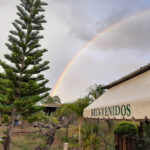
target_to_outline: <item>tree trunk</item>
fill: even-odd
[[[69,130],[70,121],[67,117],[65,124],[66,131],[65,132],[65,136],[68,137],[69,136],[69,132],[68,134]]]
[[[48,150],[52,144],[54,140],[54,138],[56,131],[54,128],[53,130],[51,130],[49,135],[48,136],[46,146],[43,150]]]
[[[79,122],[79,150],[81,149],[81,126]]]
[[[11,137],[14,125],[16,117],[16,110],[17,109],[13,108],[11,115],[10,121],[8,125],[7,133],[6,138],[4,144],[4,150],[10,150],[10,147]]]
[[[92,125],[91,134],[91,138],[90,145],[90,149],[92,149],[93,137],[92,138],[93,132],[93,120],[91,120],[91,127]]]
[[[66,129],[66,137],[70,136],[69,135],[68,133],[69,131],[69,124],[67,124]]]
[[[144,134],[143,136],[143,122],[140,122],[139,133],[139,137],[142,138],[143,138]]]
[[[82,118],[79,118],[79,150],[81,150],[81,130],[82,122]]]
[[[111,133],[112,127],[112,120],[106,120],[106,122],[108,126],[109,133]]]
[[[123,136],[123,142],[122,140],[123,144],[123,150],[127,150],[127,138]]]
[[[56,130],[54,127],[52,130],[51,128],[48,132],[47,130],[47,136],[46,134],[47,138],[47,141],[44,147],[39,146],[34,149],[37,150],[48,150],[52,144],[54,140],[55,132],[56,134]]]
[[[37,125],[39,129],[39,131],[43,136],[45,134],[43,129],[41,123],[38,122]]]

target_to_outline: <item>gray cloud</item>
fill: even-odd
[[[98,33],[106,28],[112,24],[113,24],[136,13],[138,13],[144,10],[149,9],[150,3],[150,1],[147,0],[143,2],[142,0],[136,1],[137,0],[130,1],[132,0],[119,0],[105,1],[93,0],[95,1],[88,0],[84,1],[76,0],[69,1],[71,0],[65,0],[63,1],[63,2],[60,0],[56,1],[52,1],[52,5],[56,6],[57,15],[58,15],[60,20],[64,21],[67,26],[69,26],[70,30],[69,36],[76,38],[80,40],[87,41],[94,37]]]
[[[90,49],[105,50],[116,50],[129,49],[139,51],[137,50],[143,51],[148,50],[150,49],[150,45],[149,41],[150,37],[149,30],[150,32],[150,11],[147,12],[133,17],[132,17],[128,20],[120,24],[115,26],[109,30],[103,35],[100,35],[98,39],[91,45]]]

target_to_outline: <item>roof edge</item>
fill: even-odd
[[[141,74],[150,70],[150,63],[146,65],[133,72],[132,72],[129,74],[111,83],[107,85],[103,86],[103,89],[109,89],[117,85],[122,83],[135,77]]]

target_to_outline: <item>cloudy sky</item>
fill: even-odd
[[[50,81],[48,85],[53,89],[63,71],[73,58],[75,56],[80,52],[81,48],[97,35],[97,38],[83,50],[81,55],[74,61],[62,80],[58,85],[55,94],[59,96],[62,100],[62,102],[71,101],[83,96],[86,94],[88,87],[94,84],[106,84],[115,80],[129,73],[150,62],[150,0],[46,0],[49,5],[46,8],[45,16],[48,22],[45,25],[45,30],[43,33],[45,37],[42,41],[43,47],[48,49],[48,53],[44,57],[44,59],[49,60],[51,69],[45,72],[45,75]],[[19,4],[19,0],[0,0],[0,49],[1,53],[0,58],[3,58],[3,54],[8,52],[5,46],[7,39],[9,30],[12,29],[12,21],[17,18],[16,11],[16,5]],[[52,93],[52,89],[50,93]]]

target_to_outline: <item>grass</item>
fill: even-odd
[[[13,135],[12,141],[11,144],[11,149],[14,150],[29,150],[30,147],[31,150],[35,148],[36,146],[42,144],[40,145],[44,144],[44,137],[40,136],[37,134],[30,133],[28,134],[23,134],[21,135],[17,134]]]
[[[37,133],[13,133],[11,144],[11,150],[34,150],[36,146],[43,145],[46,141],[46,137],[42,136]],[[64,129],[60,129],[62,130],[58,130],[55,137],[55,141],[54,142],[49,150],[62,150],[63,148],[63,142],[62,144],[61,139],[64,134]],[[2,136],[2,130],[0,127],[0,136]],[[0,150],[4,149],[3,148],[1,144],[0,145]]]
[[[13,133],[11,144],[11,150],[35,150],[35,147],[42,145],[46,142],[46,138],[36,133]],[[63,148],[63,142],[62,140],[66,133],[66,129],[62,128],[58,130],[57,131],[55,136],[55,140],[52,145],[49,149],[50,150],[62,150]],[[76,125],[71,125],[69,129],[69,137],[79,136],[78,135],[78,126]],[[101,124],[102,129],[106,129],[105,130],[108,128],[106,123],[103,121],[98,123]],[[0,138],[2,135],[2,129],[0,126]],[[16,130],[25,130],[22,128],[21,128],[17,127]],[[27,128],[26,129],[27,130],[33,130],[33,128],[31,127]],[[0,146],[0,150],[2,150],[3,149],[1,143]],[[113,133],[112,136],[109,132],[109,135],[110,137],[113,137]],[[113,143],[113,138],[112,138],[112,142],[110,143]],[[102,143],[103,146],[103,141],[101,141]],[[114,146],[109,146],[112,147]],[[116,122],[115,124],[117,124]],[[35,128],[34,129],[35,131]]]

